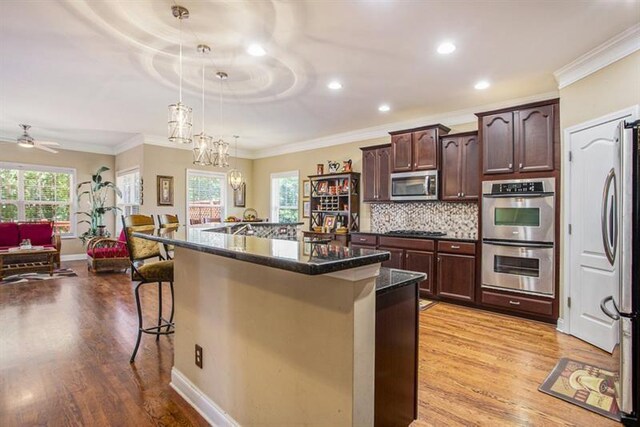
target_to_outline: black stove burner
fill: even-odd
[[[435,231],[408,230],[407,230],[393,230],[384,234],[397,235],[415,236],[430,237],[439,237],[447,235],[445,232]]]

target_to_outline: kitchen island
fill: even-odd
[[[196,408],[213,425],[301,425],[374,426],[376,370],[376,291],[391,294],[402,287],[422,280],[424,276],[389,272],[379,279],[380,263],[389,258],[388,252],[316,244],[299,241],[269,239],[190,229],[185,238],[139,234],[134,235],[175,246],[175,313],[174,366],[172,372],[172,387]],[[202,369],[195,365],[195,345],[202,347]],[[412,303],[417,306],[417,290]]]

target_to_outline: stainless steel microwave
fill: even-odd
[[[391,173],[391,200],[398,201],[413,201],[438,200],[438,172],[435,170],[426,171],[395,173]]]

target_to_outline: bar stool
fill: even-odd
[[[154,218],[149,216],[135,214],[122,218],[124,231],[131,264],[132,281],[139,281],[134,290],[136,302],[138,319],[138,331],[136,343],[130,359],[130,363],[134,362],[140,344],[142,333],[156,335],[156,342],[163,335],[173,334],[175,330],[173,321],[174,311],[173,260],[163,260],[159,243],[133,236],[134,232],[153,234],[155,229]],[[158,283],[158,322],[156,326],[144,328],[141,303],[139,291],[142,286],[151,283]],[[162,301],[162,282],[169,282],[171,294],[171,313],[168,321],[162,317],[163,308]],[[161,260],[154,262],[143,262],[152,258],[158,258]]]
[[[160,215],[159,213],[158,217],[159,229],[160,233],[165,235],[169,234],[169,235],[178,230],[180,225],[177,215],[164,214]],[[165,253],[168,259],[173,259],[172,254],[174,250],[174,245],[164,244]]]

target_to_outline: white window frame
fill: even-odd
[[[135,203],[123,203],[121,196],[116,196],[116,206],[122,209],[116,212],[116,219],[115,223],[116,237],[119,236],[123,226],[121,216],[124,215],[124,211],[123,207],[132,207],[137,206],[139,211],[142,204],[142,185],[141,183],[142,177],[139,165],[133,167],[117,171],[116,172],[116,186],[118,186],[118,178],[127,175],[132,174],[137,172],[140,178],[137,184],[140,188],[138,190],[138,194],[140,195],[140,199]],[[119,187],[118,187],[121,191],[123,190]]]
[[[47,172],[60,173],[66,173],[71,175],[70,190],[70,209],[69,213],[70,231],[67,233],[61,233],[59,237],[66,239],[77,238],[77,222],[76,218],[77,208],[76,192],[77,178],[76,168],[58,167],[43,165],[5,162],[0,162],[0,169],[16,169],[22,172],[18,174],[18,198],[15,202],[18,208],[18,221],[25,221],[25,207],[24,192],[23,171]],[[48,205],[67,205],[67,203],[61,202],[49,202],[27,201],[30,203]],[[6,202],[13,202],[8,200]]]
[[[227,215],[228,200],[227,199],[227,173],[206,171],[197,169],[186,169],[185,182],[185,225],[187,229],[191,226],[190,222],[189,211],[190,202],[189,201],[189,178],[193,175],[198,175],[221,179],[222,180],[221,191],[221,200],[222,204],[221,217],[222,222]]]
[[[293,170],[284,172],[272,173],[270,176],[270,222],[280,222],[279,215],[279,210],[283,207],[279,205],[279,190],[275,184],[275,179],[295,177],[299,185],[299,170]],[[297,222],[300,222],[300,211],[299,213],[300,195],[298,190],[297,202],[298,206],[294,206],[297,212]],[[285,206],[284,208],[294,208]]]

